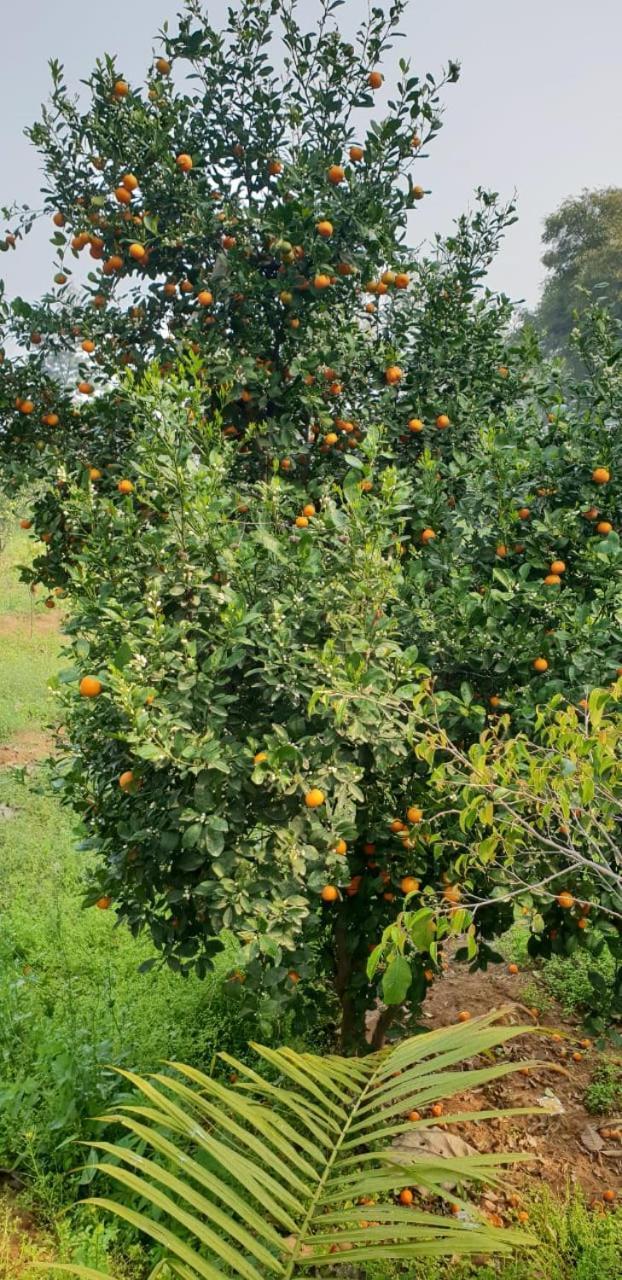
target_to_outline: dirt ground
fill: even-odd
[[[522,1073],[512,1074],[456,1101],[452,1100],[451,1111],[542,1105],[541,1100],[554,1095],[560,1105],[559,1115],[511,1117],[506,1120],[456,1126],[454,1130],[480,1151],[522,1151],[534,1156],[532,1163],[508,1171],[508,1181],[528,1193],[535,1181],[544,1181],[552,1191],[563,1193],[568,1186],[579,1185],[589,1198],[601,1201],[604,1190],[613,1189],[619,1198],[622,1193],[622,1115],[594,1116],[587,1113],[582,1100],[594,1070],[603,1057],[591,1043],[586,1046],[581,1026],[571,1023],[559,1009],[549,1009],[543,1022],[522,1001],[522,991],[528,981],[533,991],[532,975],[511,975],[502,967],[472,974],[460,966],[453,965],[435,984],[423,1017],[430,1028],[453,1023],[464,1010],[474,1016],[496,1008],[508,1008],[504,1019],[512,1023],[546,1027],[558,1038],[540,1034],[520,1038],[503,1048],[504,1061],[537,1058],[541,1064]],[[612,1130],[615,1136],[603,1138],[602,1133]]]
[[[8,742],[0,744],[0,769],[15,767],[20,768],[29,766],[49,756],[54,748],[54,740],[51,734],[36,728],[21,731],[12,737]]]

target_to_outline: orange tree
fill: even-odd
[[[509,303],[482,288],[482,276],[512,213],[486,194],[429,261],[419,261],[407,244],[407,215],[425,193],[409,174],[439,125],[438,87],[403,64],[383,120],[370,121],[367,109],[382,86],[380,65],[404,6],[376,11],[352,43],[337,34],[328,2],[317,32],[300,31],[289,3],[246,1],[217,33],[193,3],[151,70],[146,91],[128,84],[113,60],[97,64],[83,114],[70,97],[56,65],[51,103],[30,134],[44,156],[57,259],[54,287],[36,308],[15,301],[10,319],[23,353],[1,365],[3,467],[8,480],[37,479],[34,527],[43,544],[32,576],[72,595],[74,664],[66,680],[72,760],[65,766],[65,791],[82,812],[101,867],[89,900],[116,907],[134,930],[146,925],[171,966],[205,968],[224,925],[247,942],[246,982],[261,982],[269,1009],[297,996],[298,978],[329,974],[343,1003],[345,1040],[355,1041],[376,988],[366,968],[367,952],[398,913],[401,896],[427,886],[438,902],[433,929],[418,929],[412,958],[394,957],[384,971],[382,993],[390,1005],[421,998],[435,973],[444,934],[468,926],[460,896],[490,897],[490,862],[456,855],[454,821],[435,799],[412,730],[390,714],[395,702],[433,676],[452,743],[470,742],[500,710],[532,732],[539,702],[559,693],[576,699],[615,674],[619,653],[616,594],[619,445],[612,427],[620,408],[617,333],[598,312],[589,318],[582,341],[590,377],[565,394],[528,336],[508,337]],[[476,963],[488,963],[490,939],[512,919],[511,901],[479,910],[469,944]],[[283,76],[271,70],[268,42],[277,17],[283,33]],[[11,252],[30,222],[26,212],[4,239]]]

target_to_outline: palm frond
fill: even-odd
[[[131,1144],[102,1141],[96,1144],[104,1157],[99,1170],[120,1187],[120,1199],[94,1197],[89,1202],[116,1213],[165,1249],[170,1269],[184,1280],[269,1280],[272,1276],[292,1280],[312,1268],[315,1273],[340,1265],[480,1252],[502,1254],[534,1242],[525,1232],[491,1227],[472,1207],[464,1220],[398,1203],[399,1190],[407,1186],[468,1207],[462,1192],[475,1184],[499,1184],[507,1167],[527,1156],[476,1154],[451,1158],[403,1145],[404,1134],[428,1129],[433,1121],[408,1122],[407,1113],[518,1070],[520,1062],[472,1067],[469,1061],[532,1029],[499,1025],[501,1010],[461,1024],[417,1036],[358,1060],[317,1056],[253,1045],[259,1061],[269,1069],[271,1078],[225,1054],[223,1058],[237,1073],[236,1085],[227,1085],[193,1068],[175,1063],[148,1079],[122,1072],[145,1101],[118,1108],[105,1119],[125,1129]],[[443,1116],[441,1124],[527,1113],[535,1109],[515,1108],[506,1113],[492,1110]],[[92,1280],[97,1274],[76,1266],[73,1273]]]

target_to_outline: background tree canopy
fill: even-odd
[[[622,189],[612,187],[593,191],[584,190],[579,196],[567,198],[545,221],[543,236],[545,251],[542,260],[549,272],[534,319],[549,350],[560,351],[566,347],[575,323],[575,313],[595,298],[605,303],[616,318],[622,318]]]

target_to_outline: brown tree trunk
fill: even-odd
[[[356,1053],[364,1042],[365,1035],[364,1016],[358,1008],[351,989],[351,980],[354,967],[353,960],[347,944],[347,932],[342,912],[340,912],[336,922],[334,935],[336,968],[335,987],[341,1006],[341,1019],[339,1035],[341,1051],[346,1054]]]

